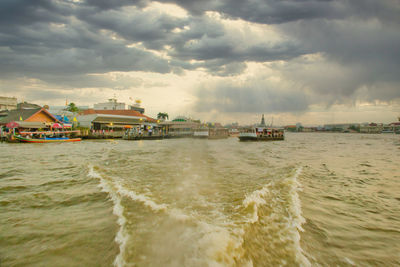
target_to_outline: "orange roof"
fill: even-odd
[[[83,111],[83,115],[96,114],[118,115],[123,116],[131,116],[142,117],[148,121],[153,122],[157,122],[157,120],[140,113],[140,112],[133,110],[99,110],[90,109]]]

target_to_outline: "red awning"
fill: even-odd
[[[53,123],[51,127],[54,128],[63,128],[60,124],[56,123]]]
[[[17,122],[13,121],[12,121],[6,124],[7,129],[8,128],[18,128],[20,126]]]

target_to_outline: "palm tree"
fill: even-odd
[[[163,112],[165,113],[159,112],[157,116],[157,119],[163,119],[164,120],[169,118],[168,113]]]
[[[75,105],[76,104],[72,102],[68,105],[67,109],[68,111],[73,112],[78,112],[79,110],[79,108]]]

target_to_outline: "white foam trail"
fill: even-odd
[[[243,236],[244,232],[243,229],[236,229],[231,232],[225,227],[207,223],[195,218],[195,216],[185,214],[184,211],[176,208],[172,208],[166,204],[158,204],[146,196],[127,189],[118,183],[114,183],[116,189],[119,194],[141,203],[155,212],[162,212],[175,220],[185,222],[191,220],[195,223],[202,234],[202,237],[198,244],[198,249],[204,252],[208,261],[208,266],[235,266],[236,261],[241,260],[244,254],[243,243],[244,241]],[[252,267],[252,261],[246,261],[241,266]]]
[[[153,201],[146,196],[141,194],[137,194],[133,191],[123,188],[121,184],[116,184],[116,187],[118,191],[120,194],[130,198],[133,200],[138,201],[142,203],[146,206],[157,212],[162,211],[166,211],[168,207],[166,204],[158,204]]]
[[[266,204],[265,196],[269,193],[268,186],[269,188],[270,184],[265,185],[262,189],[255,191],[246,197],[243,201],[243,205],[246,209],[247,208],[252,205],[253,211],[252,217],[248,219],[248,222],[253,223],[257,222],[259,218],[258,215],[258,207]]]
[[[156,212],[164,212],[170,217],[178,221],[184,222],[193,219],[193,216],[188,215],[183,212],[182,210],[175,208],[168,207],[170,206],[166,204],[158,204],[152,200],[147,196],[141,194],[137,194],[137,193],[131,190],[129,190],[125,188],[120,184],[116,184],[117,191],[120,195],[128,197],[133,200],[136,201],[140,202],[144,205],[148,207],[152,210]]]
[[[302,215],[301,204],[301,202],[299,196],[297,192],[302,190],[301,185],[298,181],[297,179],[301,173],[302,171],[302,167],[299,167],[294,175],[292,179],[293,181],[293,186],[292,186],[290,191],[292,198],[292,205],[290,205],[291,213],[295,219],[297,229],[303,232],[304,232],[304,229],[302,228],[302,224],[306,222],[306,221]]]
[[[258,211],[260,207],[267,204],[272,205],[280,205],[279,202],[282,201],[277,194],[281,194],[281,187],[289,189],[285,193],[288,197],[287,201],[289,202],[287,206],[289,215],[287,227],[287,231],[290,235],[295,247],[296,255],[295,253],[296,261],[302,266],[311,266],[300,245],[300,235],[299,231],[304,231],[301,225],[307,221],[302,217],[301,202],[297,191],[302,191],[298,178],[302,172],[303,167],[299,167],[296,171],[293,176],[279,181],[274,181],[267,184],[261,189],[255,191],[244,198],[242,205],[245,209],[252,208],[252,214],[250,218],[248,218],[246,222],[253,224],[259,221]],[[279,216],[273,213],[268,216],[272,219],[277,216]],[[266,203],[268,198],[270,202]]]
[[[100,174],[95,171],[93,166],[89,166],[88,177],[99,179],[100,183],[99,182],[99,187],[101,187],[102,191],[107,193],[113,202],[113,212],[118,218],[117,222],[120,226],[119,230],[116,235],[115,240],[119,246],[120,252],[116,257],[114,261],[114,265],[120,267],[124,266],[125,264],[123,257],[125,251],[126,245],[129,239],[129,237],[125,232],[126,219],[123,214],[124,210],[123,206],[121,204],[121,199],[119,195],[112,189],[113,187],[111,183],[103,178]]]
[[[220,226],[200,221],[198,221],[197,224],[203,236],[199,241],[199,246],[205,253],[207,259],[207,266],[236,266],[240,262],[242,266],[252,266],[252,261],[241,262],[245,253],[243,246],[244,238],[243,240],[244,230],[239,228],[230,231],[225,227]]]
[[[193,219],[193,217],[185,214],[182,210],[174,208],[172,208],[169,213],[169,216],[174,219],[183,222],[188,221],[192,219]]]
[[[292,180],[292,185],[290,188],[289,194],[291,197],[291,202],[289,206],[289,214],[291,214],[292,218],[293,225],[298,231],[294,231],[293,238],[295,247],[297,252],[296,257],[297,262],[299,262],[301,266],[311,266],[311,264],[305,255],[303,250],[300,244],[300,235],[299,231],[300,231],[305,232],[301,225],[306,222],[305,218],[302,216],[301,203],[299,196],[297,192],[302,190],[301,185],[297,179],[300,175],[302,171],[302,166],[296,170],[294,175],[291,180]]]

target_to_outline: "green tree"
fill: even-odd
[[[348,128],[350,129],[357,132],[360,132],[360,126],[356,125],[358,126],[354,125],[352,125]]]
[[[157,119],[163,119],[164,120],[169,118],[168,113],[165,113],[159,112],[157,116]]]
[[[72,102],[68,105],[67,109],[68,111],[73,112],[78,112],[79,110],[79,108],[75,105],[76,104]]]

